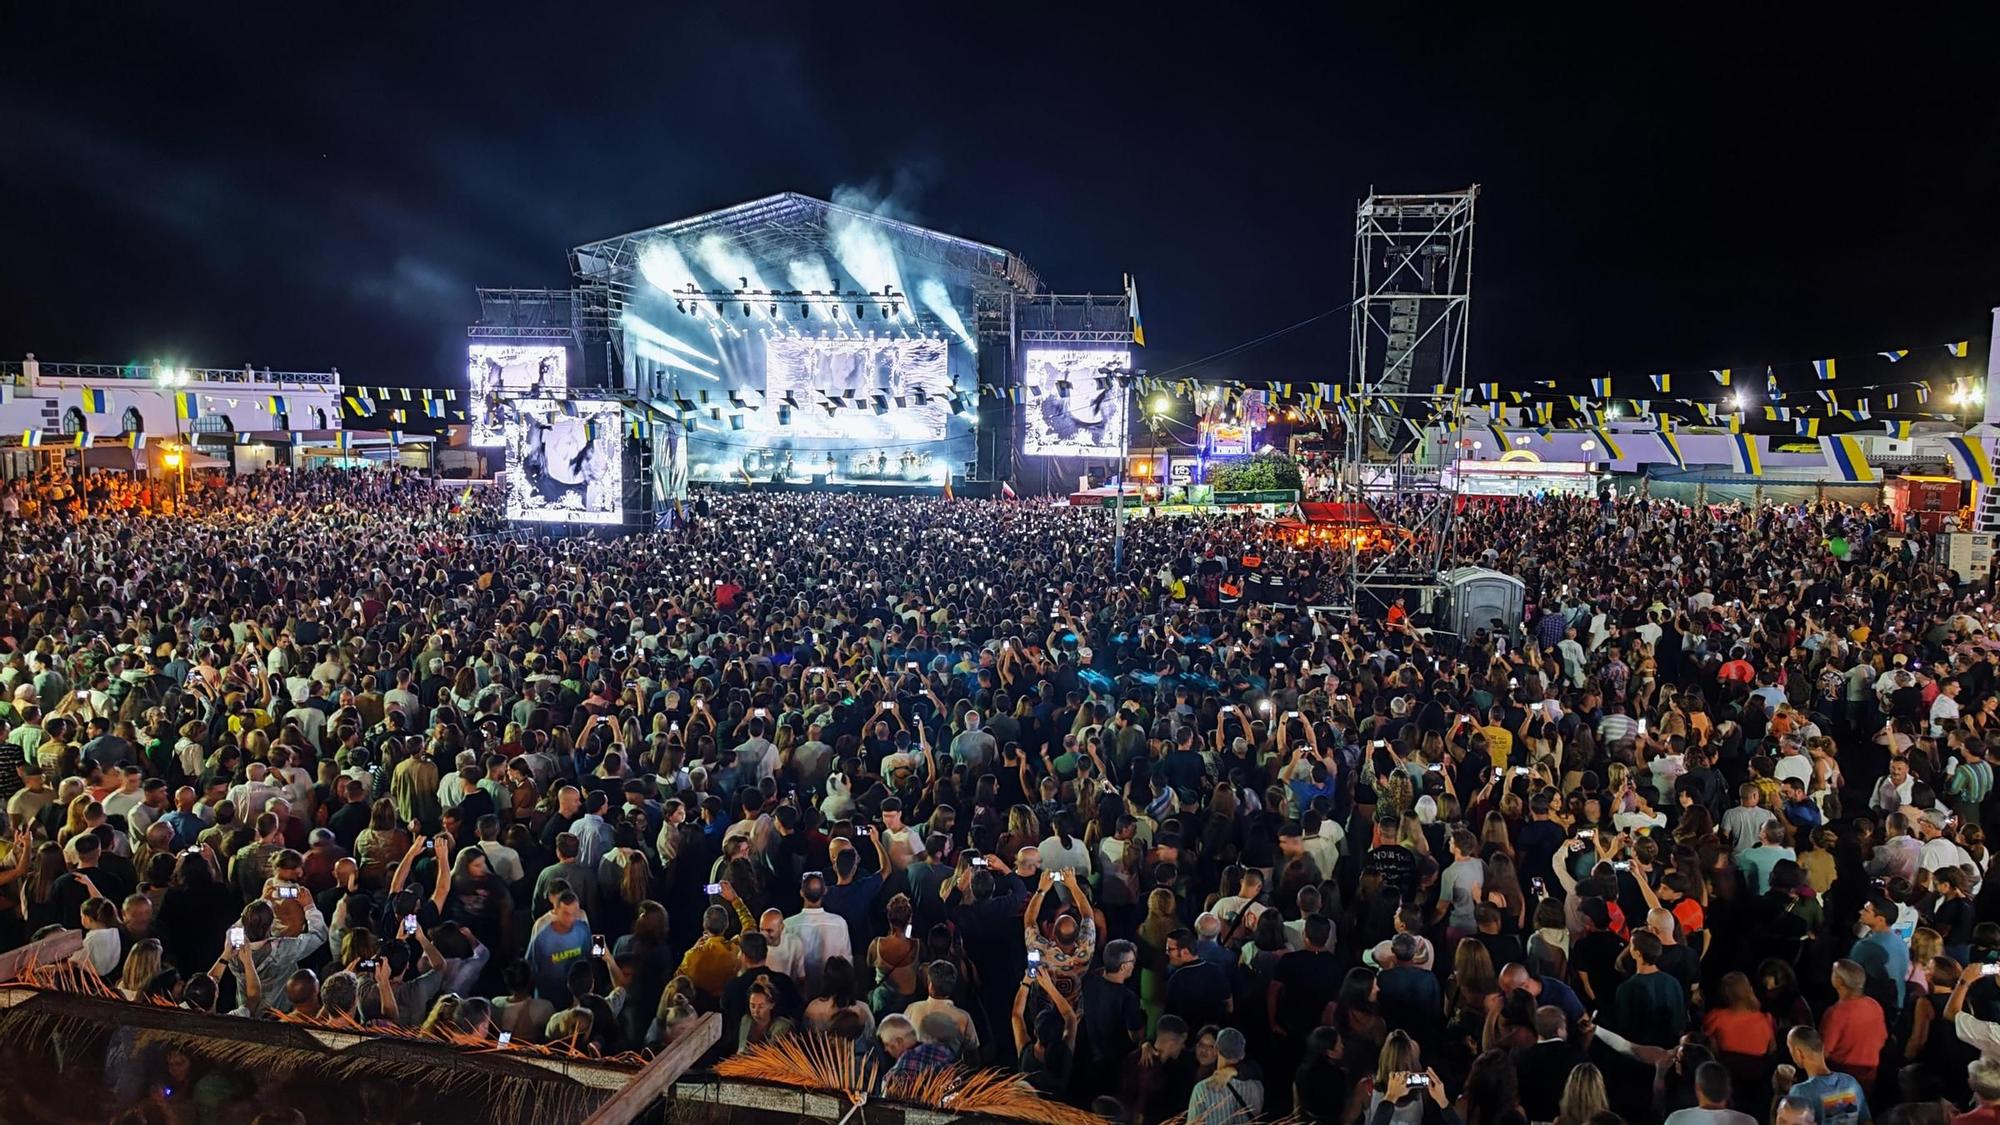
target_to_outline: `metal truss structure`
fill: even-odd
[[[606,292],[602,288],[586,286],[574,289],[478,288],[481,313],[479,322],[468,327],[469,339],[531,339],[580,340],[586,333],[608,331],[609,317]]]
[[[1466,378],[1476,186],[1461,191],[1418,195],[1369,195],[1356,209],[1349,373],[1345,389],[1349,408],[1340,500],[1367,504],[1390,529],[1390,544],[1354,545],[1349,557],[1350,598],[1358,610],[1380,609],[1399,596],[1427,605],[1438,586],[1456,512],[1456,441],[1446,440],[1433,450],[1424,449],[1424,427],[1449,422],[1461,401]]]
[[[577,247],[571,253],[572,272],[582,283],[604,286],[613,318],[623,310],[628,299],[646,283],[638,269],[639,255],[649,243],[691,235],[717,233],[729,239],[733,248],[754,263],[784,263],[806,249],[832,247],[837,223],[859,220],[881,228],[894,240],[906,277],[911,263],[924,263],[983,279],[982,287],[1033,293],[1041,287],[1039,278],[1028,264],[1007,250],[937,232],[891,218],[794,193],[783,193]]]

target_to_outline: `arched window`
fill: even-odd
[[[229,417],[222,414],[204,413],[193,419],[189,427],[191,432],[202,433],[227,433],[233,431],[233,426]]]
[[[66,436],[72,436],[84,430],[86,424],[83,412],[80,408],[72,407],[64,411],[61,420],[61,433]]]
[[[330,428],[327,411],[322,407],[314,407],[315,429],[325,430]]]
[[[135,407],[127,407],[123,412],[121,422],[121,433],[143,433],[145,428],[142,413]]]

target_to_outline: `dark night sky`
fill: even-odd
[[[1368,188],[1431,192],[1481,182],[1472,346],[1474,380],[1760,364],[1983,335],[2000,294],[2000,160],[1986,34],[1975,27],[1830,26],[1826,17],[1729,16],[1600,35],[1584,16],[1530,26],[1512,5],[1466,23],[1393,4],[1379,21],[1318,14],[1252,19],[1220,6],[1195,23],[1089,5],[885,9],[874,5],[536,5],[402,4],[217,16],[197,5],[96,5],[119,16],[24,16],[18,4],[0,19],[0,355],[117,362],[165,355],[204,365],[342,370],[350,381],[437,385],[457,380],[474,285],[563,285],[568,246],[785,189],[826,196],[838,185],[875,185],[917,222],[1015,249],[1060,291],[1114,291],[1125,269],[1140,276],[1155,372],[1344,303],[1349,296],[1353,205]],[[1345,364],[1345,316],[1201,371],[1215,377],[1334,378]]]

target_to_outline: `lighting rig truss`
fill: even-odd
[[[1349,593],[1356,607],[1378,608],[1403,595],[1427,605],[1438,589],[1456,507],[1458,444],[1450,438],[1466,379],[1474,216],[1478,186],[1463,191],[1420,195],[1369,195],[1356,209],[1349,376],[1345,387],[1350,408],[1339,491],[1344,502],[1369,505],[1392,530],[1393,549],[1350,552]],[[1425,433],[1442,435],[1426,449]]]
[[[889,323],[905,317],[907,298],[890,285],[871,291],[772,290],[748,288],[748,278],[739,278],[744,287],[732,289],[701,289],[693,283],[669,291],[678,312],[688,315],[707,315],[711,309],[718,318],[739,312],[744,319],[755,315],[761,305],[764,315],[774,318],[794,308],[802,319],[810,320],[817,309],[820,318],[835,322],[868,320],[871,313],[878,319]]]

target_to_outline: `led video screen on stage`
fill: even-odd
[[[473,344],[468,346],[468,384],[469,388],[467,418],[471,428],[470,444],[477,447],[497,447],[505,441],[514,400],[562,394],[567,388],[567,349],[559,345],[501,344]]]
[[[505,515],[512,521],[618,524],[622,521],[623,479],[621,409],[616,402],[559,400],[543,398],[504,399],[505,468],[510,486]]]
[[[1121,348],[1081,350],[1055,347],[1028,347],[1024,351],[1022,418],[1023,453],[1030,455],[1118,456],[1128,422],[1127,397],[1116,381],[1103,374],[1107,366],[1120,370],[1129,368],[1130,352]]]
[[[862,443],[906,442],[944,439],[950,414],[947,399],[951,391],[946,342],[939,339],[836,339],[772,336],[765,341],[765,403],[755,416],[761,432],[809,438],[840,438]],[[795,407],[782,416],[776,407],[786,403],[788,395]]]

